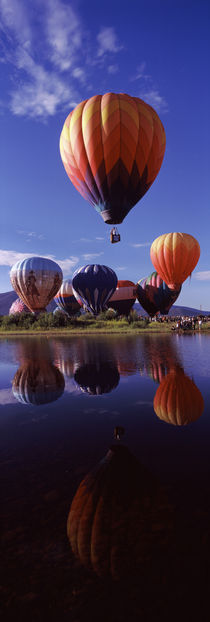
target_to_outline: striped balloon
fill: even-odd
[[[13,266],[10,272],[10,279],[14,289],[23,301],[32,312],[36,312],[45,311],[46,306],[48,305],[56,294],[62,282],[63,276],[60,266],[55,262],[47,258],[37,257],[31,257],[19,261]]]
[[[147,277],[139,280],[137,284],[137,297],[139,302],[144,309],[152,317],[158,312],[164,315],[168,313],[171,307],[175,302],[179,296],[181,289],[181,285],[177,291],[169,288],[156,271],[154,271]]]
[[[109,301],[109,307],[115,310],[120,314],[128,315],[136,299],[136,285],[132,281],[126,280],[121,280],[117,282],[117,287],[114,293],[111,297]]]
[[[86,265],[78,269],[74,274],[72,280],[73,292],[77,298],[79,297],[84,305],[92,314],[96,315],[107,308],[107,303],[117,287],[117,276],[111,268],[103,265],[94,264],[92,265]]]
[[[17,298],[12,304],[9,310],[9,315],[13,315],[17,313],[19,314],[24,312],[25,313],[30,313],[30,310],[20,298]]]
[[[82,303],[80,304],[78,300],[75,297],[73,293],[72,283],[71,279],[67,279],[65,280],[64,280],[58,292],[54,298],[54,300],[58,306],[59,309],[65,311],[69,316],[74,315],[79,311],[82,305]]]
[[[164,156],[166,139],[163,126],[155,110],[141,99],[124,94],[107,93],[103,95],[97,95],[80,103],[68,116],[64,124],[60,139],[60,154],[67,174],[74,185],[84,198],[88,200],[101,215],[104,221],[109,224],[116,224],[121,223],[130,210],[145,194],[155,179],[160,169]]]
[[[152,244],[150,250],[150,254],[153,265],[162,279],[163,279],[170,289],[178,290],[181,285],[193,271],[200,257],[200,247],[198,242],[191,234],[176,232],[171,232],[173,233],[164,234],[155,239]]]

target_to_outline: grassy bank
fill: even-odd
[[[150,322],[148,318],[139,318],[135,316],[112,319],[107,318],[104,313],[95,318],[89,314],[87,315],[74,318],[61,317],[61,325],[59,325],[59,318],[55,319],[54,314],[42,314],[39,318],[35,318],[27,316],[21,320],[18,318],[12,320],[9,316],[5,316],[5,320],[1,321],[0,326],[0,336],[19,335],[76,335],[87,334],[85,335],[96,334],[139,334],[147,332],[152,333],[173,333],[173,329],[176,325],[176,322],[171,320],[162,322]],[[201,332],[210,330],[210,322],[206,322],[202,324]]]

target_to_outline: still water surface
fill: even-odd
[[[76,622],[111,619],[115,621],[183,619],[186,611],[188,616],[196,613],[199,620],[209,620],[210,615],[207,596],[210,585],[209,553],[210,549],[210,336],[194,335],[85,337],[57,338],[5,338],[0,341],[0,375],[1,447],[3,486],[3,509],[2,598],[4,619],[39,620],[46,619]],[[116,437],[116,428],[120,430],[120,441]]]

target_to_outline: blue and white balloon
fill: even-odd
[[[97,264],[92,264],[83,266],[75,271],[72,280],[73,293],[77,299],[80,298],[85,308],[93,314],[96,315],[107,308],[107,304],[110,298],[113,294],[117,286],[118,279],[116,273],[110,268],[106,266]]]

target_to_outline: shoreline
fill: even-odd
[[[76,336],[93,336],[101,335],[106,336],[115,335],[140,335],[145,334],[166,335],[181,335],[186,333],[191,335],[195,334],[208,333],[210,329],[210,326],[205,328],[190,330],[191,329],[184,330],[182,329],[174,330],[170,327],[159,326],[159,327],[153,326],[155,327],[135,328],[129,327],[118,329],[120,330],[114,329],[95,328],[91,330],[90,328],[78,329],[70,329],[63,328],[44,330],[10,330],[0,331],[0,338],[16,337],[20,337],[35,336],[33,337],[45,336],[49,337],[54,336],[63,336],[67,337]]]

